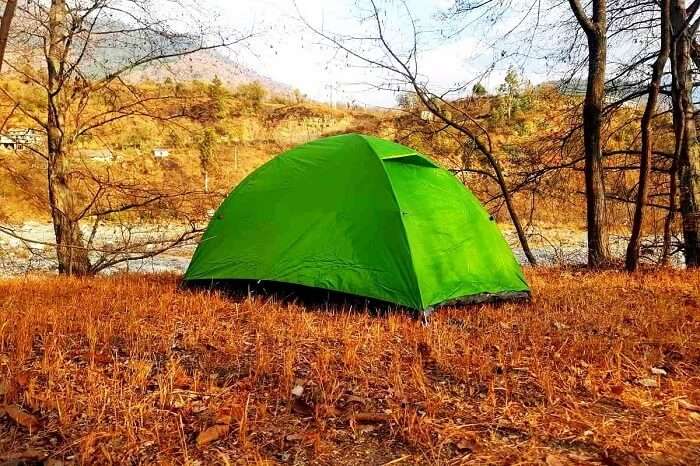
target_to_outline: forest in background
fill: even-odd
[[[178,2],[189,24],[161,19],[153,3],[138,7],[130,0],[75,2],[59,0],[48,2],[7,2],[1,30],[5,75],[0,91],[4,128],[36,131],[42,141],[2,157],[6,223],[19,217],[50,216],[56,239],[42,245],[55,247],[58,272],[89,275],[132,258],[153,257],[173,247],[196,240],[211,209],[247,173],[280,151],[321,135],[360,131],[396,140],[421,150],[458,175],[502,222],[510,224],[529,263],[538,263],[529,244],[541,234],[538,225],[583,226],[587,236],[587,263],[592,267],[620,266],[621,256],[611,250],[611,243],[626,242],[625,267],[633,271],[641,264],[680,262],[692,267],[699,262],[700,146],[695,128],[694,76],[700,52],[696,42],[699,2],[607,0],[557,2],[457,1],[438,15],[446,37],[489,23],[499,40],[491,44],[495,58],[479,74],[446,90],[433,88],[420,70],[425,34],[409,3],[369,1],[357,7],[359,24],[344,31],[321,30],[299,12],[298,21],[351,66],[363,66],[373,71],[377,90],[391,90],[397,98],[397,109],[370,110],[348,105],[341,109],[308,101],[298,92],[269,93],[257,83],[232,86],[215,77],[208,81],[181,80],[162,71],[184,69],[177,63],[224,48],[235,49],[255,39],[255,32],[213,31],[207,17],[190,5]],[[106,226],[130,230],[136,221],[175,219],[187,228],[138,242],[113,240],[97,245],[98,232]],[[536,86],[528,82],[523,60],[539,60],[538,54],[568,69],[564,78]],[[488,91],[480,81],[497,67],[509,66],[503,82]],[[30,246],[34,240],[17,233],[8,223],[1,232]],[[515,28],[502,26],[520,18]]]

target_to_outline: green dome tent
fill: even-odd
[[[192,259],[185,276],[185,282],[237,279],[278,282],[324,289],[381,300],[420,310],[454,300],[480,301],[492,297],[526,297],[529,291],[520,267],[496,225],[472,193],[450,173],[409,147],[357,133],[319,139],[282,153],[252,173],[233,190],[214,215]]]

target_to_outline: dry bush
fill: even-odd
[[[426,327],[407,313],[392,312],[376,315],[365,310],[320,307],[313,309],[263,296],[234,300],[215,293],[178,291],[178,277],[120,275],[94,279],[36,278],[0,281],[0,391],[5,414],[0,420],[0,460],[30,455],[42,460],[44,455],[79,464],[140,463],[177,464],[293,463],[298,464],[380,464],[399,459],[405,464],[510,464],[521,461],[554,464],[694,464],[700,456],[700,316],[700,272],[666,270],[636,275],[613,272],[590,274],[554,269],[529,270],[528,274],[535,294],[531,304],[487,305],[439,310]]]

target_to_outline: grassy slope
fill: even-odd
[[[19,425],[8,416],[0,417],[0,460],[21,453],[38,455],[42,452],[88,464],[119,462],[224,464],[286,461],[301,464],[380,464],[403,457],[406,464],[436,464],[459,460],[476,463],[512,463],[520,460],[564,464],[598,462],[609,464],[659,463],[691,464],[700,457],[700,417],[687,403],[700,404],[700,272],[663,271],[631,276],[615,272],[587,274],[538,269],[527,272],[535,293],[532,304],[445,309],[437,313],[428,328],[398,312],[378,317],[345,309],[314,310],[258,298],[233,302],[215,294],[178,292],[176,276],[118,276],[89,279],[39,278],[0,281],[0,398],[9,406],[18,405],[38,421],[29,434],[27,418]],[[220,439],[198,446],[198,434],[218,423]],[[291,392],[296,383],[305,390],[296,402]],[[651,375],[651,367],[664,368],[668,376]],[[360,421],[369,412],[376,422]]]

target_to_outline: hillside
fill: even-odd
[[[155,222],[193,223],[205,226],[209,214],[245,176],[277,154],[296,145],[324,136],[350,132],[364,133],[398,141],[420,151],[452,171],[470,188],[508,232],[511,222],[488,160],[453,131],[448,131],[417,103],[404,100],[396,111],[382,111],[348,106],[336,107],[308,100],[298,93],[276,95],[257,82],[232,87],[217,76],[210,81],[175,82],[166,80],[141,82],[130,89],[156,102],[146,109],[154,116],[135,115],[95,129],[82,137],[70,148],[70,161],[79,179],[78,200],[88,206],[94,193],[106,192],[98,187],[119,180],[101,199],[107,211],[114,202],[131,202],[146,195],[164,196],[170,201],[147,203],[141,208],[100,217],[102,223],[149,225]],[[561,94],[554,86],[529,87],[516,95],[494,95],[455,101],[455,109],[477,117],[489,134],[513,194],[515,206],[526,221],[534,246],[548,261],[578,262],[586,239],[579,234],[585,223],[580,133],[572,133],[565,147],[560,142],[570,131],[581,98]],[[16,225],[33,220],[47,222],[46,176],[39,156],[27,149],[16,151],[0,150],[0,192],[4,201],[0,206],[0,221]],[[608,158],[609,221],[613,232],[612,249],[617,256],[622,253],[631,218],[630,206],[635,187],[633,153],[626,149],[638,142],[628,123],[640,116],[636,108],[624,108],[610,121],[608,149],[621,149],[618,155]],[[20,80],[6,78],[1,84],[26,99],[28,109],[41,113],[43,101],[36,89]],[[658,244],[657,236],[664,228],[665,209],[655,205],[646,220],[649,244]],[[7,128],[38,128],[20,112],[8,119]],[[653,188],[663,195],[663,173],[670,160],[659,160]],[[101,112],[105,107],[97,95],[88,111]],[[660,150],[673,140],[659,137]]]

